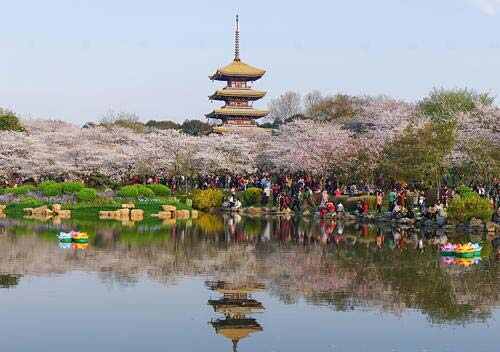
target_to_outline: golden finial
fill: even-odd
[[[235,61],[240,61],[240,56],[239,39],[240,41],[239,35],[240,37],[239,30],[239,16],[237,13],[236,17],[236,21],[235,40]]]

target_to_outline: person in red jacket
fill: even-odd
[[[363,200],[362,206],[363,214],[368,214],[369,209],[369,205],[367,200],[365,200],[367,199]]]

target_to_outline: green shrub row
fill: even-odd
[[[44,196],[49,197],[59,196],[63,194],[75,194],[79,201],[92,201],[98,199],[98,193],[96,189],[90,188],[86,188],[83,183],[77,182],[66,182],[44,181],[37,186],[31,185],[23,185],[15,187],[0,189],[0,194],[25,195],[30,192],[37,191],[41,192]],[[136,185],[124,186],[118,191],[118,195],[125,198],[150,197],[158,196],[163,197],[167,197],[171,195],[171,191],[169,187],[159,184],[155,184],[151,185]],[[192,207],[190,203],[188,207]]]
[[[24,195],[30,192],[36,191],[40,191],[44,196],[57,196],[63,194],[75,194],[79,192],[85,186],[81,183],[77,182],[66,182],[60,183],[52,181],[46,181],[39,184],[38,187],[30,184],[23,185],[15,187],[0,189],[0,194]]]

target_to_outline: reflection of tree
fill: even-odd
[[[221,281],[207,281],[206,285],[210,290],[216,291],[224,296],[216,300],[209,300],[208,304],[212,306],[215,312],[224,315],[223,319],[212,320],[210,323],[214,328],[217,334],[221,335],[232,341],[234,351],[236,352],[239,341],[247,337],[256,332],[264,330],[255,318],[247,317],[251,314],[260,312],[264,310],[263,304],[252,298],[250,293],[262,290],[266,287],[262,284],[253,282],[239,283],[238,284]]]
[[[199,215],[198,219],[195,220],[195,224],[202,229],[203,232],[210,235],[223,233],[224,229],[224,223],[222,218],[216,215],[207,213],[204,213]]]
[[[162,282],[171,282],[184,275],[210,275],[219,280],[240,285],[250,276],[254,282],[265,282],[268,291],[290,304],[302,298],[311,304],[328,306],[342,311],[365,306],[400,314],[405,309],[418,309],[436,323],[461,323],[489,317],[491,308],[500,305],[500,286],[498,262],[485,260],[478,266],[462,269],[441,267],[436,248],[426,241],[426,249],[415,250],[416,234],[402,232],[389,235],[384,231],[369,233],[362,238],[355,229],[344,227],[340,235],[340,225],[330,234],[327,241],[322,241],[321,227],[317,223],[291,222],[295,219],[265,220],[253,219],[251,225],[253,236],[244,235],[245,218],[233,222],[235,234],[242,234],[235,237],[215,233],[209,236],[197,226],[190,227],[179,224],[167,231],[160,226],[157,232],[138,233],[137,229],[114,227],[108,230],[102,223],[95,241],[102,241],[100,248],[93,241],[87,250],[75,256],[58,248],[55,236],[60,227],[7,220],[0,220],[8,235],[0,237],[0,266],[3,272],[24,275],[36,275],[81,270],[98,273],[105,282],[132,285],[143,276]],[[98,240],[107,233],[106,240]]]
[[[19,284],[20,276],[21,275],[4,274],[0,274],[0,288],[9,288],[17,286]]]
[[[487,305],[493,305],[500,299],[499,294],[492,291],[491,279],[481,280],[482,270],[476,270],[454,277],[439,266],[435,251],[431,249],[421,252],[417,252],[412,250],[376,252],[360,248],[356,253],[356,261],[351,258],[338,255],[336,262],[342,266],[359,269],[357,281],[375,280],[382,283],[387,292],[392,292],[394,302],[401,306],[420,310],[426,313],[432,321],[437,323],[448,322],[460,322],[478,318],[483,319],[488,317]],[[363,270],[363,267],[373,268],[370,270]],[[498,283],[494,284],[498,289]]]

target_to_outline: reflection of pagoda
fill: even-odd
[[[224,319],[217,319],[210,322],[217,334],[221,335],[232,341],[233,345],[233,351],[237,351],[237,345],[240,340],[247,337],[253,333],[258,332],[263,330],[262,326],[253,318],[247,316],[251,314],[261,312],[265,309],[261,303],[251,297],[250,293],[265,289],[264,285],[259,283],[238,285],[229,283],[222,281],[207,281],[206,284],[209,289],[223,294],[222,298],[215,300],[209,300],[207,304],[211,305],[216,313],[224,315]]]
[[[249,127],[256,126],[255,120],[263,117],[267,115],[269,111],[254,109],[250,103],[261,98],[266,94],[264,91],[253,90],[247,83],[260,79],[265,73],[265,71],[251,66],[241,61],[239,53],[239,23],[238,16],[236,16],[235,49],[235,57],[232,63],[217,70],[210,78],[212,80],[223,81],[227,82],[227,86],[220,90],[217,90],[213,95],[209,97],[212,100],[224,101],[225,105],[208,114],[207,118],[222,120],[223,124],[222,130],[233,127]]]

